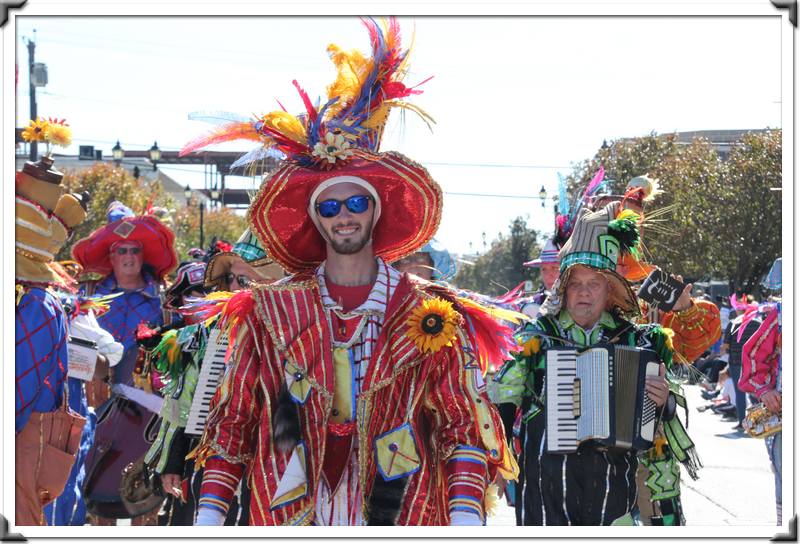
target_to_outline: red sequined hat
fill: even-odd
[[[113,245],[120,242],[137,242],[141,245],[143,253],[143,262],[153,267],[157,279],[161,280],[178,266],[178,258],[174,248],[174,233],[165,225],[155,217],[151,215],[135,216],[131,209],[116,201],[110,204],[108,210],[108,224],[94,231],[87,237],[78,241],[72,249],[73,258],[83,267],[86,274],[95,273],[104,276],[111,274],[113,270],[110,259],[109,253]]]
[[[402,99],[421,92],[400,82],[406,73],[408,50],[401,47],[399,25],[395,19],[381,20],[364,19],[372,47],[371,57],[330,45],[327,50],[338,71],[337,79],[327,88],[327,102],[315,106],[302,88],[295,82],[306,111],[297,117],[285,111],[275,111],[253,120],[231,122],[187,144],[180,153],[184,155],[212,144],[241,139],[256,141],[262,144],[234,163],[231,168],[251,164],[279,151],[284,159],[283,163],[266,178],[248,211],[249,226],[270,256],[290,273],[313,269],[326,258],[326,245],[309,213],[310,200],[320,184],[338,177],[354,177],[371,192],[376,193],[376,219],[372,235],[373,252],[389,263],[415,252],[426,244],[438,229],[442,207],[442,191],[425,168],[396,152],[379,152],[381,135],[391,109],[398,107],[418,113],[426,122],[432,121],[427,113]]]

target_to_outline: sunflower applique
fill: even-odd
[[[461,318],[460,314],[454,310],[451,303],[438,297],[434,297],[424,301],[421,305],[413,310],[406,323],[409,327],[407,334],[414,342],[419,350],[424,353],[435,353],[446,345],[450,345],[456,334],[456,328]]]

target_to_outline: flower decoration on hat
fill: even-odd
[[[30,142],[43,142],[47,144],[47,155],[52,154],[51,146],[68,147],[72,142],[72,132],[65,119],[59,119],[53,118],[45,119],[40,117],[35,120],[31,120],[28,126],[23,130],[21,135],[24,140]]]
[[[406,322],[408,329],[407,334],[414,342],[419,350],[424,353],[437,353],[443,346],[450,345],[456,334],[456,328],[461,320],[461,316],[453,307],[451,303],[438,297],[432,297],[424,301],[416,308],[412,312]]]

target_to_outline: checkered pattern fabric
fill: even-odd
[[[146,286],[141,289],[126,292],[122,295],[114,298],[109,303],[109,311],[97,318],[98,323],[113,336],[115,340],[123,344],[126,352],[136,347],[135,332],[138,325],[143,322],[147,322],[157,325],[162,325],[163,319],[157,284],[151,276],[145,276]],[[106,295],[115,293],[119,291],[113,274],[96,285],[95,295]]]
[[[16,332],[15,414],[15,429],[18,434],[24,427],[33,411],[40,412],[50,412],[60,406],[64,382],[67,370],[67,340],[66,317],[58,300],[51,292],[38,288],[32,288],[23,295],[15,311]]]
[[[585,265],[597,269],[616,270],[616,264],[608,258],[598,253],[592,252],[574,252],[566,255],[561,262],[560,269],[562,272],[569,268],[570,266],[578,264]]]
[[[234,245],[233,251],[242,257],[248,263],[260,260],[266,258],[266,253],[258,241],[254,234],[247,230]]]

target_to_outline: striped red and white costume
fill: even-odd
[[[452,343],[431,354],[421,353],[407,333],[409,314],[425,299],[427,285],[400,274],[378,258],[378,277],[365,303],[346,314],[328,294],[324,278],[324,263],[312,274],[297,275],[279,284],[265,285],[234,295],[227,307],[238,309],[239,326],[231,364],[215,397],[200,447],[193,454],[206,468],[200,507],[225,510],[239,479],[246,473],[252,492],[250,523],[256,525],[310,524],[329,525],[363,525],[369,521],[372,490],[380,477],[387,481],[398,477],[393,458],[404,467],[401,476],[406,479],[399,511],[394,521],[397,525],[448,525],[453,514],[472,516],[480,523],[484,520],[483,495],[498,466],[511,470],[500,419],[487,397],[467,332],[460,327]],[[281,385],[287,384],[298,407],[302,439],[295,449],[285,454],[274,445],[272,421]],[[352,378],[350,390],[342,387],[342,371]],[[352,391],[352,402],[342,401],[342,391]],[[394,436],[403,437],[400,448],[389,439]],[[343,406],[352,410],[351,417],[340,412]]]

